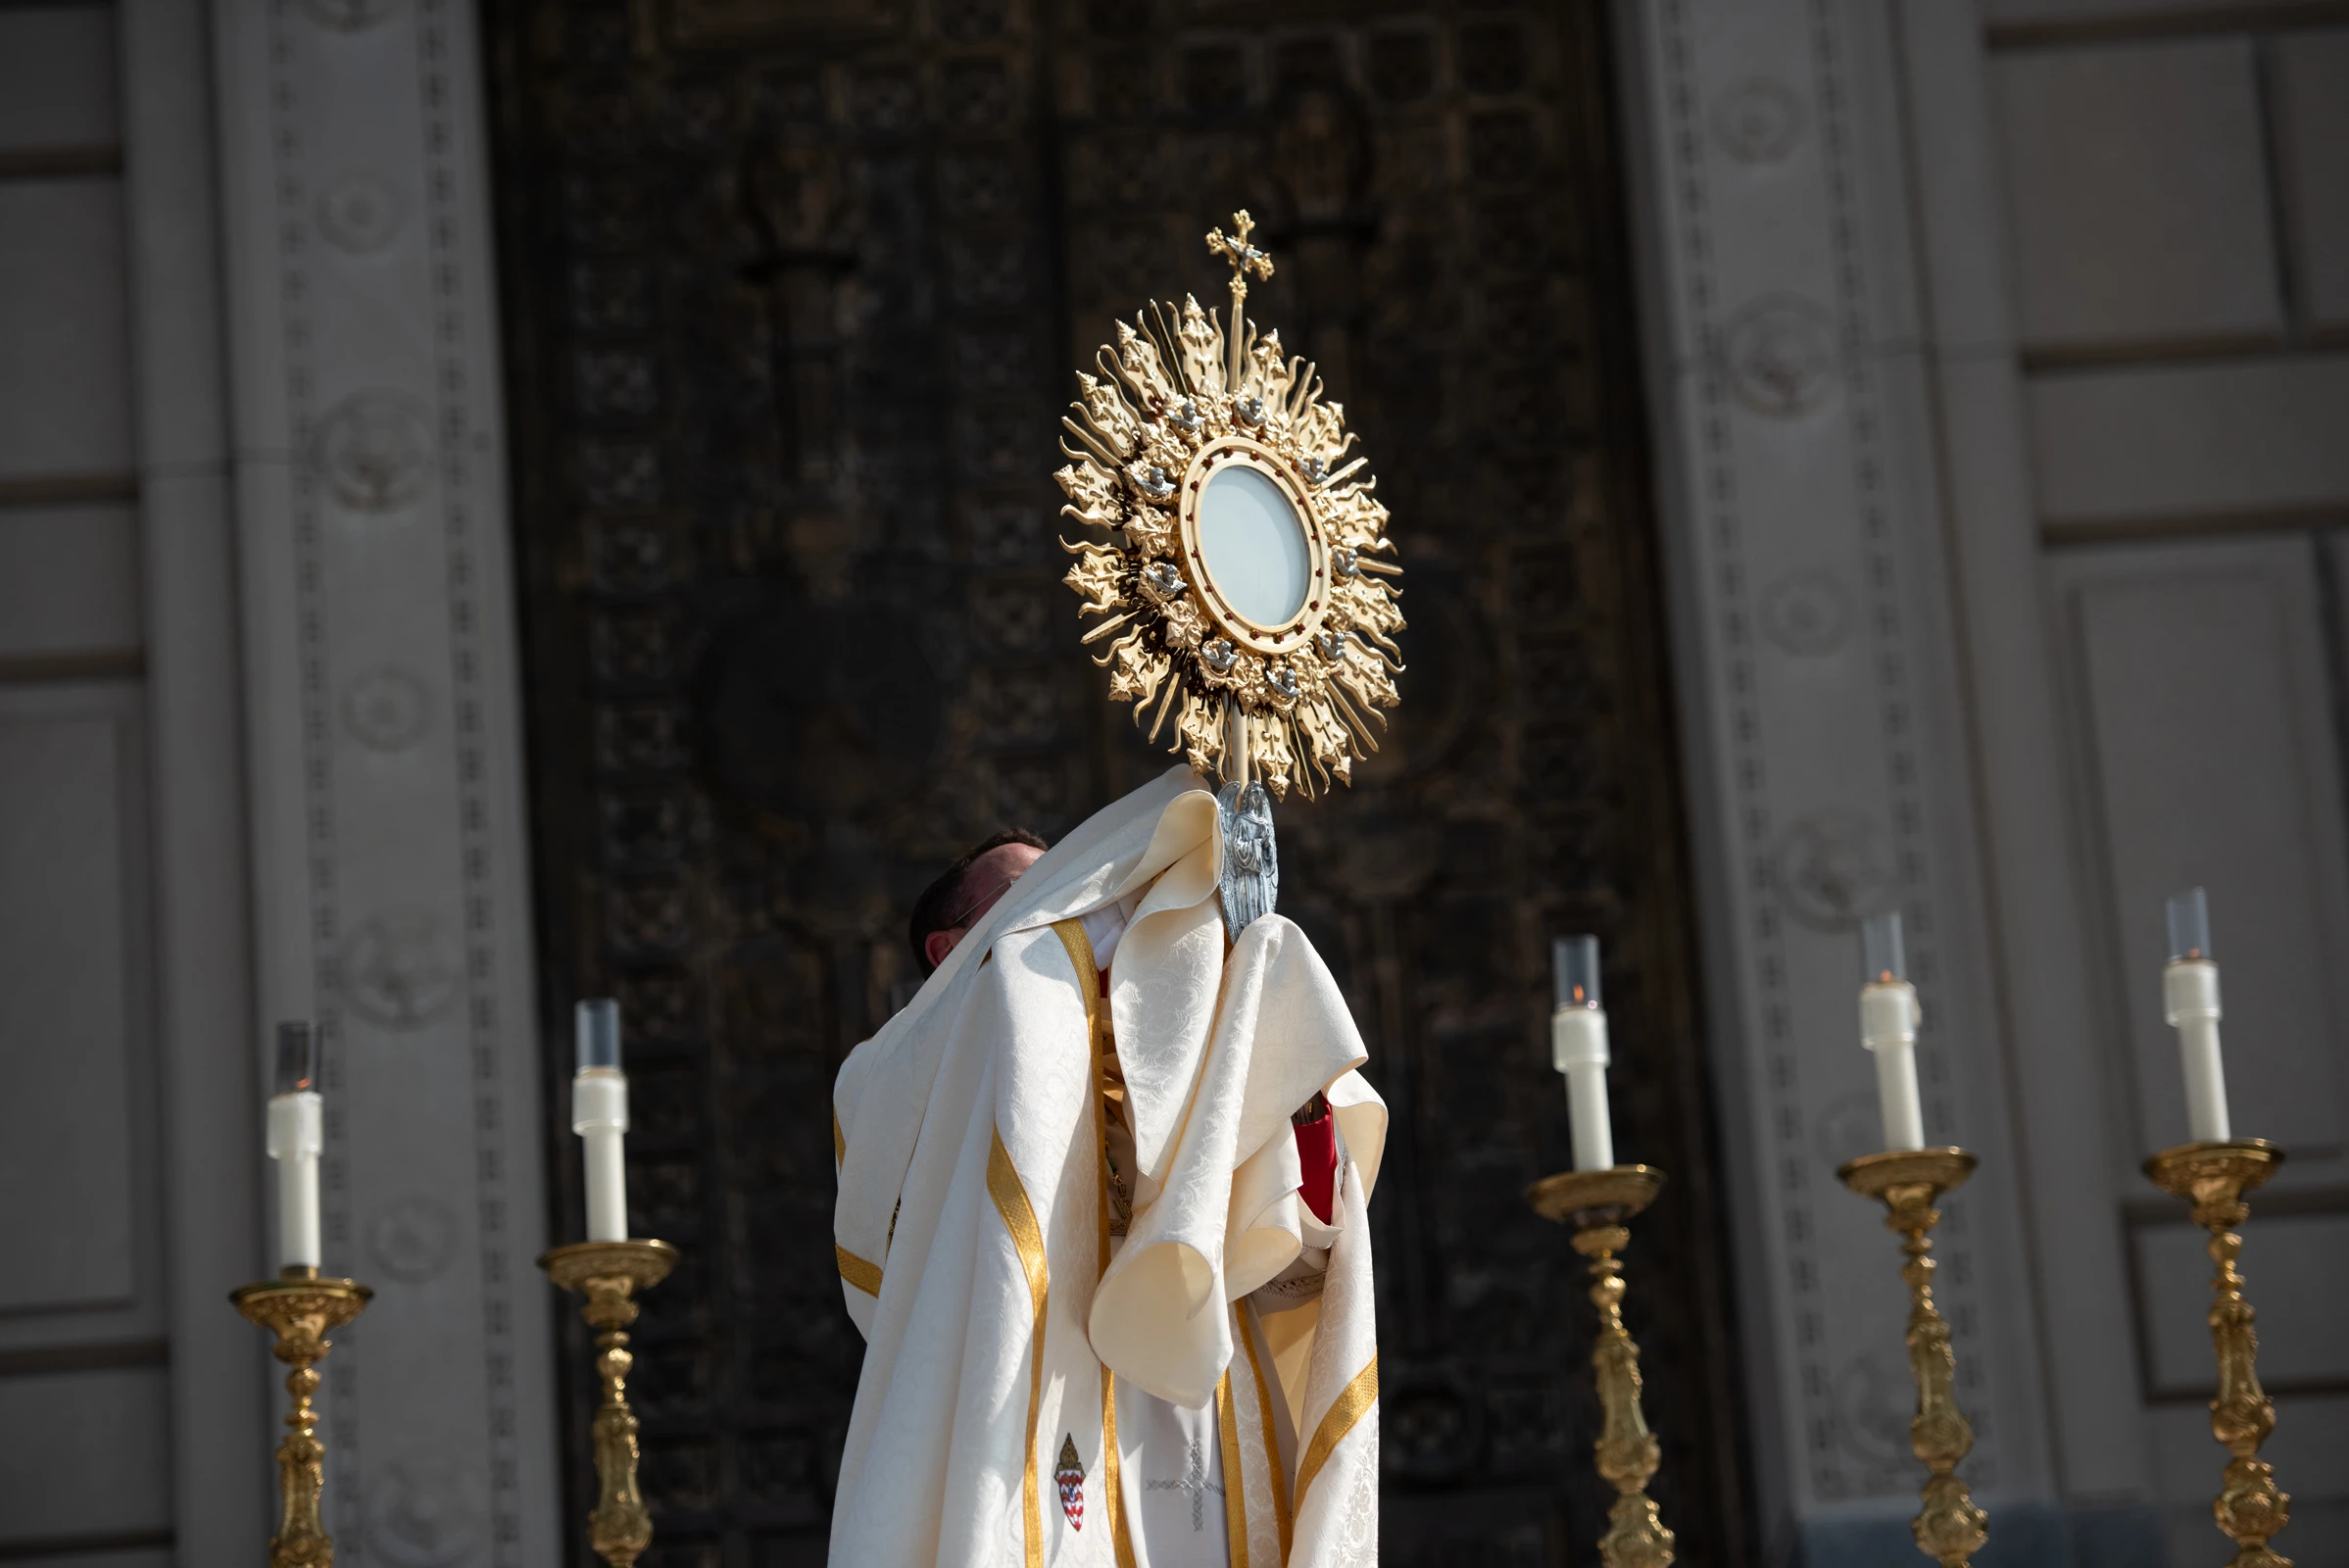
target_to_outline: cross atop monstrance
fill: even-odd
[[[1242,209],[1233,214],[1234,236],[1227,236],[1220,227],[1210,229],[1205,238],[1210,252],[1225,259],[1232,270],[1229,286],[1232,302],[1231,327],[1226,337],[1230,355],[1229,384],[1236,388],[1241,378],[1241,356],[1244,351],[1243,309],[1248,291],[1248,276],[1251,273],[1259,280],[1269,280],[1275,270],[1270,255],[1249,243],[1248,237],[1255,224],[1248,210]]]
[[[1260,280],[1269,279],[1275,270],[1270,256],[1248,242],[1248,236],[1255,225],[1251,216],[1244,209],[1235,213],[1233,221],[1237,236],[1226,236],[1219,227],[1209,231],[1206,240],[1211,252],[1225,258],[1234,270],[1232,285],[1237,296],[1245,298],[1246,286],[1244,274],[1251,272]]]

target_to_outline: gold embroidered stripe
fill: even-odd
[[[836,1112],[832,1116],[832,1126],[835,1153],[836,1167],[845,1162],[845,1136]]]
[[[1268,1382],[1262,1369],[1245,1303],[1234,1303],[1235,1322],[1251,1373],[1262,1429],[1262,1438],[1271,1472],[1282,1563],[1286,1564],[1292,1547],[1293,1522],[1285,1472],[1279,1446]]]
[[[1063,943],[1075,969],[1087,1015],[1089,1035],[1097,1054],[1101,1049],[1103,1026],[1099,969],[1090,942],[1079,919],[1057,921],[1052,928]]]
[[[1245,1474],[1238,1434],[1237,1415],[1232,1395],[1229,1365],[1217,1385],[1216,1399],[1224,1471],[1224,1496],[1231,1568],[1249,1568],[1248,1544],[1245,1497]]]
[[[987,1174],[988,1189],[1020,1257],[1032,1299],[1031,1373],[1023,1482],[1025,1559],[1028,1568],[1043,1568],[1044,1548],[1040,1512],[1036,1438],[1040,1415],[1049,1284],[1044,1237],[1016,1169],[1002,1140],[999,1128],[993,1135]]]
[[[1116,1395],[1114,1374],[1104,1362],[1101,1367],[1102,1396],[1103,1466],[1103,1507],[1107,1517],[1118,1568],[1138,1568],[1124,1509],[1121,1489],[1121,1461],[1116,1421]]]
[[[836,1257],[839,1273],[844,1280],[858,1290],[877,1298],[882,1285],[884,1275],[881,1267],[851,1252],[836,1244]]]
[[[1307,1490],[1339,1445],[1375,1404],[1378,1396],[1378,1363],[1375,1355],[1340,1395],[1323,1417],[1299,1465],[1297,1489],[1297,1505],[1301,1509]]]
[[[1090,942],[1079,920],[1057,921],[1052,928],[1069,955],[1086,1005],[1093,1063],[1095,1143],[1103,1151],[1097,1201],[1098,1277],[1106,1273],[1110,1258],[1104,1105],[1099,1088],[1103,1079],[1104,1054],[1114,1049],[1101,1008],[1098,968]],[[1101,1366],[1103,1446],[1102,1478],[1104,1509],[1118,1568],[1138,1568],[1121,1491],[1121,1462],[1116,1424],[1115,1375],[1105,1363]]]

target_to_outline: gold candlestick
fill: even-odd
[[[1911,1526],[1920,1550],[1946,1568],[1962,1568],[1986,1541],[1986,1517],[1953,1470],[1972,1447],[1974,1432],[1953,1397],[1954,1357],[1949,1331],[1933,1298],[1932,1280],[1936,1267],[1928,1234],[1940,1218],[1933,1200],[1966,1181],[1979,1161],[1973,1153],[1953,1148],[1880,1152],[1859,1157],[1838,1168],[1837,1175],[1853,1192],[1883,1200],[1887,1206],[1886,1227],[1904,1237],[1902,1249],[1908,1259],[1900,1271],[1910,1290],[1911,1306],[1905,1338],[1918,1393],[1918,1409],[1910,1424],[1912,1450],[1931,1472],[1922,1493],[1923,1506]]]
[[[1594,1445],[1597,1472],[1618,1490],[1599,1551],[1607,1568],[1665,1568],[1674,1561],[1675,1534],[1661,1524],[1658,1509],[1643,1490],[1661,1463],[1659,1445],[1646,1425],[1640,1403],[1642,1384],[1638,1348],[1624,1325],[1620,1308],[1626,1286],[1615,1254],[1629,1244],[1627,1221],[1649,1205],[1663,1183],[1663,1173],[1643,1164],[1549,1175],[1526,1189],[1526,1200],[1542,1217],[1574,1226],[1573,1247],[1590,1260],[1591,1297],[1600,1317],[1592,1357],[1603,1413],[1602,1433]]]
[[[281,1498],[281,1521],[270,1543],[269,1568],[331,1568],[334,1551],[321,1518],[324,1446],[316,1434],[317,1415],[311,1399],[321,1379],[314,1367],[331,1348],[326,1333],[359,1315],[372,1296],[368,1288],[347,1279],[319,1278],[314,1266],[286,1266],[278,1280],[259,1282],[238,1289],[228,1298],[243,1317],[274,1333],[273,1355],[293,1368],[285,1382],[293,1402],[284,1422],[290,1430],[276,1449]]]
[[[2265,1140],[2187,1143],[2146,1158],[2143,1168],[2158,1187],[2192,1203],[2191,1219],[2212,1233],[2206,1250],[2216,1266],[2213,1304],[2208,1314],[2218,1365],[2218,1388],[2210,1405],[2214,1437],[2231,1453],[2213,1511],[2218,1527],[2238,1544],[2231,1568],[2289,1568],[2289,1562],[2266,1544],[2289,1523],[2289,1495],[2277,1490],[2271,1467],[2256,1454],[2276,1423],[2273,1403],[2260,1385],[2256,1370],[2255,1313],[2241,1292],[2245,1281],[2234,1266],[2243,1241],[2234,1229],[2248,1216],[2243,1195],[2263,1185],[2282,1162],[2283,1151]]]
[[[557,1286],[585,1295],[582,1317],[596,1330],[603,1398],[591,1425],[600,1496],[589,1517],[590,1545],[612,1568],[630,1568],[650,1544],[654,1531],[637,1483],[639,1423],[627,1400],[625,1383],[633,1362],[626,1330],[639,1314],[634,1295],[656,1285],[669,1274],[678,1257],[675,1248],[655,1239],[572,1244],[546,1251],[537,1262]]]

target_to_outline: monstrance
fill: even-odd
[[[1394,675],[1403,667],[1393,636],[1404,627],[1392,579],[1399,573],[1374,479],[1309,363],[1284,355],[1277,331],[1258,332],[1243,314],[1249,279],[1272,275],[1272,258],[1249,242],[1253,221],[1245,210],[1205,241],[1231,268],[1229,321],[1187,297],[1180,307],[1153,301],[1096,355],[1101,375],[1079,374],[1081,395],[1063,423],[1065,516],[1108,531],[1108,541],[1062,542],[1077,561],[1064,579],[1085,599],[1079,613],[1101,617],[1083,635],[1088,646],[1114,637],[1095,662],[1111,669],[1110,698],[1132,702],[1153,744],[1173,719],[1171,743],[1200,773],[1221,778],[1227,839],[1256,886],[1226,890],[1227,920],[1246,925],[1233,895],[1261,914],[1272,903],[1270,800],[1296,787],[1308,799],[1349,779],[1352,760],[1378,751],[1373,729],[1398,701]]]

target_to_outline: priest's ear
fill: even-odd
[[[964,925],[950,928],[928,932],[924,937],[921,955],[926,972],[935,972],[968,929]]]

